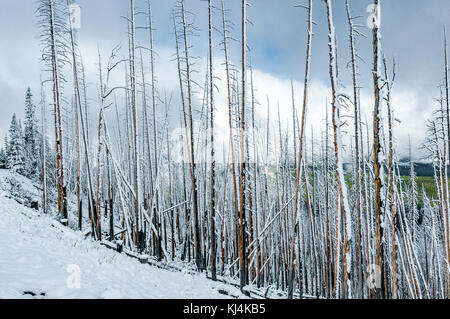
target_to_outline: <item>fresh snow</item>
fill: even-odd
[[[10,196],[8,178],[22,179],[15,174],[0,169],[0,298],[164,298],[184,299],[195,298],[229,298],[233,296],[242,297],[238,289],[222,283],[214,282],[206,278],[204,274],[195,275],[179,272],[173,272],[142,264],[137,260],[109,249],[75,231],[63,226],[52,217],[23,206]],[[76,288],[76,274],[79,269],[80,288]],[[32,187],[30,181],[22,181],[30,191]],[[229,296],[219,293],[219,290],[227,292]]]

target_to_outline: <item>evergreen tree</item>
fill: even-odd
[[[0,169],[5,169],[6,167],[6,153],[4,148],[1,148],[0,151]]]
[[[25,170],[24,174],[29,178],[33,178],[37,177],[38,173],[38,161],[39,157],[37,143],[38,134],[35,115],[35,105],[33,104],[31,90],[29,87],[26,92],[25,105],[25,118],[24,139],[25,163]]]
[[[13,115],[9,131],[8,143],[7,156],[7,168],[8,168],[20,174],[23,174],[25,169],[24,160],[24,153],[23,140],[21,126],[20,122],[17,121],[15,113]]]
[[[5,168],[9,167],[8,166],[8,160],[9,146],[8,137],[8,133],[5,133],[5,137],[4,141],[5,145],[4,149],[5,153]]]

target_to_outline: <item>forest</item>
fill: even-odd
[[[352,9],[352,0],[307,0],[296,7],[306,33],[301,46],[304,50],[301,92],[292,84],[290,114],[281,114],[274,101],[257,100],[248,31],[252,7],[247,0],[238,0],[240,11],[230,11],[229,0],[206,0],[202,2],[208,25],[198,25],[190,6],[194,0],[175,0],[172,11],[171,36],[177,73],[172,80],[179,89],[169,92],[159,87],[158,79],[164,72],[157,49],[153,0],[126,0],[128,10],[122,13],[128,43],[116,45],[105,57],[100,48],[91,54],[97,58],[96,83],[87,82],[85,65],[77,39],[83,30],[77,28],[72,0],[39,0],[36,5],[36,26],[41,49],[41,87],[25,90],[25,121],[13,115],[0,155],[0,167],[31,179],[40,189],[39,209],[73,230],[79,231],[109,247],[168,269],[183,269],[206,274],[207,278],[238,287],[243,294],[265,296],[270,287],[286,299],[445,299],[450,297],[449,179],[450,141],[450,89],[446,29],[439,35],[442,43],[441,73],[435,101],[424,107],[434,108],[433,117],[426,120],[427,136],[426,141],[416,141],[427,155],[427,162],[415,162],[410,140],[408,158],[398,151],[396,107],[392,97],[396,89],[396,59],[384,54],[382,33],[391,31],[382,28],[380,21],[382,0],[373,0],[370,30],[361,24],[361,18]],[[312,105],[310,95],[316,23],[314,17],[320,14],[326,16],[328,35],[327,51],[330,90],[323,93],[323,106]],[[362,112],[360,71],[365,68],[371,75],[369,113]],[[347,34],[339,34],[341,44],[338,48],[333,10],[342,5],[346,11]],[[191,41],[198,36],[199,28],[207,31],[207,51],[204,60],[195,55]],[[359,55],[359,43],[362,36],[370,41],[371,60],[363,63]],[[308,111],[313,107],[322,109],[320,130],[312,129]],[[344,50],[351,58],[345,67],[338,57]],[[231,47],[238,47],[239,60],[230,58]],[[230,15],[239,16],[239,26],[230,22]],[[218,120],[223,120],[227,127],[218,126]]]

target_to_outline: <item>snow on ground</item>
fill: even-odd
[[[0,169],[0,192],[4,191],[3,192],[4,196],[9,198],[13,198],[26,206],[30,207],[31,202],[36,202],[40,203],[41,199],[41,191],[36,188],[30,180],[16,173],[11,172],[5,169]]]
[[[5,176],[11,176],[3,171],[0,175],[0,298],[169,298],[180,299],[213,298],[227,298],[218,290],[226,290],[230,295],[242,297],[238,289],[206,279],[205,274],[193,275],[163,270],[140,263],[136,260],[106,248],[81,234],[61,225],[60,223],[48,216],[23,206],[10,196],[3,186]],[[80,284],[77,289],[77,277]]]

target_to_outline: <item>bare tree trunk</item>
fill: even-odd
[[[100,196],[101,192],[101,156],[102,144],[101,139],[104,111],[104,90],[103,83],[102,70],[100,50],[98,54],[99,78],[100,86],[101,102],[99,114],[97,137],[98,138],[97,155],[97,174],[96,178],[97,184],[97,193],[95,205],[94,204],[95,210],[94,214],[96,217],[96,226],[97,236],[98,240],[102,241],[101,226],[101,200]]]
[[[155,175],[155,179],[157,179],[158,173],[158,152],[157,143],[158,137],[157,133],[156,110],[156,90],[155,81],[156,83],[155,76],[154,50],[153,37],[153,24],[152,15],[151,4],[150,0],[148,0],[149,29],[150,43],[150,56],[151,76],[152,98],[152,109],[153,131],[154,157]],[[158,202],[158,197],[156,193],[154,196]]]
[[[380,112],[381,98],[380,77],[379,70],[380,66],[379,59],[380,48],[379,19],[380,9],[379,0],[374,0],[375,12],[373,24],[373,70],[374,92],[375,102],[374,107],[373,130],[373,150],[375,191],[374,198],[376,229],[376,264],[380,271],[382,280],[381,281],[381,287],[376,287],[375,291],[377,299],[384,299],[386,294],[384,290],[384,269],[385,265],[384,258],[384,246],[382,242],[383,234],[383,229],[381,223],[382,217],[382,209],[383,203],[382,198],[382,185],[383,181],[381,180],[382,170],[383,169],[380,162],[381,151],[380,138]]]
[[[196,174],[196,168],[194,148],[194,137],[193,128],[192,107],[191,80],[190,60],[188,48],[189,48],[187,36],[187,27],[184,4],[184,0],[180,0],[181,8],[181,15],[183,30],[184,51],[185,55],[184,60],[186,67],[185,73],[186,75],[187,95],[189,124],[186,114],[186,109],[181,66],[181,59],[179,51],[178,35],[175,18],[174,19],[174,26],[176,42],[177,58],[180,87],[186,133],[186,142],[189,159],[189,161],[192,195],[192,211],[195,257],[197,268],[201,271],[205,268],[200,242],[200,234],[198,218],[198,194]]]
[[[138,126],[137,122],[138,120],[136,100],[136,80],[135,61],[136,63],[135,54],[135,9],[134,0],[130,0],[131,9],[131,54],[130,58],[131,70],[131,99],[132,113],[133,135],[133,151],[134,159],[133,172],[134,182],[135,198],[134,202],[135,208],[135,222],[136,240],[139,244],[140,240],[139,235],[141,230],[140,223],[140,209],[141,205],[140,202],[141,198],[140,177],[140,154],[138,144]]]
[[[246,125],[245,121],[246,89],[246,23],[247,16],[246,14],[247,0],[242,0],[242,15],[241,19],[242,27],[242,32],[241,37],[242,41],[241,45],[242,61],[242,71],[241,75],[242,85],[242,91],[241,93],[242,97],[240,126],[240,178],[239,182],[240,206],[240,229],[239,250],[240,282],[240,288],[243,289],[247,282],[246,255],[246,235],[245,228],[246,224],[245,201],[245,188],[246,174],[245,151],[245,143]]]
[[[256,139],[255,112],[255,107],[256,101],[254,92],[253,75],[253,68],[251,68],[251,80],[252,102],[251,112],[252,118],[252,133],[253,155],[253,197],[255,204],[255,218],[254,225],[255,223],[256,244],[256,274],[257,286],[260,287],[261,281],[260,270],[261,266],[260,255],[260,250],[259,227],[259,215],[258,211],[259,207],[258,202],[258,195],[257,184],[259,163],[257,164],[258,160]],[[253,229],[250,229],[252,235],[253,233]],[[253,235],[251,241],[253,243]]]
[[[49,0],[49,11],[50,41],[52,65],[52,84],[55,124],[56,159],[57,179],[58,207],[58,214],[63,214],[62,219],[67,219],[63,212],[64,200],[64,175],[63,158],[62,125],[61,117],[60,94],[60,89],[59,87],[60,83],[59,66],[56,34],[55,27],[55,16],[53,0]]]
[[[72,59],[72,63],[74,79],[75,103],[76,115],[76,141],[77,163],[76,162],[77,170],[77,182],[76,186],[77,192],[77,198],[78,220],[78,226],[79,230],[82,230],[82,213],[81,190],[81,159],[79,123],[79,111],[81,107],[81,103],[79,86],[78,77],[77,62],[75,49],[75,45],[70,8],[69,0],[67,0],[67,7],[69,18],[69,30],[71,42]]]
[[[228,55],[228,43],[227,26],[227,22],[225,12],[224,0],[222,0],[222,14],[223,36],[224,55],[225,61],[225,66],[227,85],[227,91],[228,113],[229,134],[230,146],[231,160],[231,164],[233,183],[234,209],[234,213],[236,220],[237,225],[239,218],[239,203],[236,170],[235,148],[234,143],[233,125],[232,112],[232,94],[231,90],[230,67]],[[239,235],[236,231],[236,244],[237,244]]]
[[[292,299],[293,295],[294,283],[295,278],[294,274],[295,270],[294,266],[295,264],[295,245],[298,235],[298,214],[299,198],[302,169],[303,147],[306,122],[306,116],[308,100],[309,78],[311,54],[311,47],[313,32],[312,28],[313,24],[312,15],[312,10],[313,0],[309,0],[308,11],[308,33],[306,57],[305,76],[304,85],[303,100],[302,115],[299,141],[298,162],[297,160],[296,180],[295,195],[294,208],[293,227],[290,250],[290,256],[288,292],[288,299]]]
[[[344,289],[347,298],[352,298],[351,257],[352,256],[351,249],[352,232],[351,221],[351,216],[348,203],[347,193],[347,189],[343,172],[343,165],[341,152],[342,146],[341,127],[341,123],[339,111],[339,103],[337,66],[336,45],[336,39],[331,6],[331,0],[326,0],[327,6],[329,35],[330,76],[332,91],[332,120],[333,124],[336,167],[336,173],[338,201],[337,211],[342,215],[345,226],[343,251],[344,261],[343,265],[346,285]],[[341,234],[337,234],[338,239]],[[338,264],[341,261],[337,260]]]
[[[350,38],[351,60],[352,68],[353,90],[354,117],[355,147],[355,201],[356,199],[355,209],[357,220],[356,243],[357,277],[358,289],[357,294],[361,295],[362,291],[363,278],[362,271],[361,236],[361,188],[360,184],[361,180],[360,173],[360,163],[361,161],[359,148],[360,144],[359,139],[359,109],[358,86],[356,59],[355,31],[348,0],[346,0],[347,15],[350,28]]]
[[[46,105],[44,89],[42,79],[41,80],[41,119],[41,150],[42,172],[42,210],[45,215],[47,212],[47,179],[46,158],[46,118],[45,114],[46,110]]]
[[[107,184],[108,190],[107,207],[109,203],[109,240],[112,241],[115,239],[114,234],[114,216],[112,188],[111,181],[111,175],[110,162],[109,157],[110,159],[110,154],[109,149],[106,150],[107,174]]]
[[[445,85],[446,105],[447,127],[447,132],[448,144],[447,142],[448,149],[448,153],[447,157],[450,161],[450,99],[450,95],[449,90],[450,92],[449,78],[448,74],[449,74],[448,60],[447,41],[446,32],[444,28],[444,41],[445,49],[444,53],[445,63]],[[450,263],[450,238],[449,231],[450,233],[449,222],[449,217],[447,211],[446,218],[446,228],[445,232],[447,235],[447,244],[446,242],[447,250],[447,264]],[[447,266],[446,270],[447,296],[450,297],[450,272]],[[445,167],[447,167],[447,163],[444,163]],[[446,207],[448,207],[448,203],[445,203]],[[447,179],[447,176],[444,177]]]
[[[393,157],[394,157],[393,150],[393,110],[391,104],[391,91],[394,79],[395,79],[395,63],[394,66],[394,71],[392,80],[389,79],[387,69],[386,61],[384,58],[384,66],[385,78],[387,89],[387,94],[386,98],[388,115],[389,135],[389,162],[388,166],[389,172],[389,186],[391,218],[391,229],[392,251],[392,274],[393,278],[392,287],[392,295],[393,299],[397,299],[398,295],[397,268],[397,256],[396,233],[396,200],[395,196],[396,192],[394,186],[395,181]]]
[[[209,29],[209,79],[210,95],[209,93],[210,101],[210,128],[211,168],[211,172],[210,207],[210,235],[211,257],[211,276],[213,280],[216,280],[216,254],[217,256],[216,247],[216,238],[215,215],[215,167],[216,163],[215,158],[214,131],[214,84],[213,65],[212,42],[212,7],[211,0],[208,0],[208,7]]]
[[[81,126],[83,140],[84,150],[84,154],[86,165],[86,176],[88,184],[88,206],[93,209],[94,205],[93,201],[94,199],[92,184],[90,163],[89,160],[89,142],[88,129],[87,106],[86,87],[84,74],[83,70],[83,79],[82,77],[84,93],[85,101],[85,116],[83,116],[83,109],[81,103],[81,97],[79,93],[79,88],[78,73],[76,68],[74,73],[75,77],[75,84],[77,87],[78,104]],[[91,222],[92,232],[93,236],[95,236],[95,226],[92,212],[89,209]],[[74,63],[75,69],[76,67],[76,63]],[[72,48],[75,48],[74,44]]]

